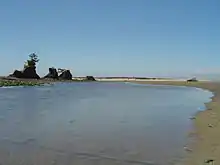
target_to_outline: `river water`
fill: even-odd
[[[195,88],[167,86],[142,85],[121,83],[95,83],[60,83],[60,84],[37,87],[26,87],[0,88],[0,164],[3,165],[105,165],[170,165],[180,161],[185,152],[183,148],[186,144],[189,131],[192,127],[192,123],[189,118],[199,110],[205,109],[204,103],[209,101],[212,94],[210,92]]]

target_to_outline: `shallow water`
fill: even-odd
[[[204,108],[204,102],[208,102],[212,95],[210,92],[201,90],[194,88],[167,86],[139,85],[135,84],[115,83],[69,83],[65,84],[58,84],[51,86],[12,88],[0,88],[0,165],[7,165],[80,165],[166,165],[170,165],[180,160],[184,152],[183,148],[187,141],[187,134],[191,127],[190,116],[194,115],[199,109]]]

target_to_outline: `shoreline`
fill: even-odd
[[[202,111],[198,111],[192,118],[193,129],[189,131],[188,135],[189,139],[185,148],[186,154],[183,161],[184,165],[213,165],[207,162],[214,161],[214,164],[220,164],[220,110],[220,82],[203,81],[195,82],[189,82],[177,80],[178,81],[172,80],[149,80],[141,81],[137,80],[117,81],[111,80],[113,81],[103,81],[98,80],[97,82],[125,82],[137,84],[165,85],[177,86],[188,87],[192,87],[212,92],[213,96],[210,98],[210,102],[205,103],[206,109]],[[51,81],[50,79],[32,80],[24,79],[26,80],[17,79],[19,80],[11,80],[0,78],[0,81],[22,81],[27,82],[47,84],[47,83],[52,84],[58,82],[84,82],[75,80],[77,81],[72,80],[66,81]],[[190,139],[193,138],[193,140]]]
[[[197,82],[174,81],[129,81],[132,83],[144,84],[161,85],[184,86],[189,87],[193,87],[201,89],[210,91],[214,95],[209,99],[211,99],[209,103],[205,103],[206,109],[202,111],[198,111],[198,112],[193,119],[193,130],[190,131],[188,137],[195,139],[191,142],[187,142],[186,156],[184,159],[183,164],[188,165],[213,165],[209,163],[220,164],[220,126],[220,82],[201,81]]]
[[[66,83],[83,82],[92,82],[94,81],[88,80],[75,80],[77,79],[67,80],[54,79],[48,78],[32,79],[17,78],[11,77],[2,77],[4,76],[0,77],[0,87],[4,87],[19,86],[36,86],[48,84],[61,83],[59,82]]]

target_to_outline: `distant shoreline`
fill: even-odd
[[[92,81],[87,79],[86,80],[86,76],[84,79],[80,80],[73,79],[71,80],[58,79],[48,78],[33,79],[23,78],[18,78],[7,76],[0,76],[0,87],[9,86],[35,86],[47,84],[51,84],[59,82],[71,83],[76,82],[87,82]]]
[[[201,81],[197,82],[175,81],[129,81],[135,83],[145,84],[160,85],[168,85],[179,86],[194,87],[203,89],[211,91],[215,95],[211,99],[213,100],[206,104],[206,110],[198,113],[193,119],[194,121],[194,130],[189,134],[197,139],[196,141],[188,146],[187,147],[188,153],[186,159],[184,160],[184,164],[189,165],[196,165],[209,164],[205,162],[214,162],[215,165],[220,164],[220,130],[220,82]]]
[[[105,82],[127,82],[131,81],[138,82],[171,82],[169,81],[176,82],[186,82],[187,80],[188,79],[183,79],[165,78],[159,78],[141,77],[95,77],[91,76],[79,77],[74,77],[70,80],[55,79],[49,78],[32,79],[18,78],[7,76],[0,76],[0,87],[3,86],[33,86],[51,83],[62,82],[88,82],[92,81]],[[205,82],[209,80],[207,80],[198,80],[201,82]],[[88,77],[92,77],[94,79],[88,79]]]
[[[128,81],[135,81],[139,82],[140,81],[147,82],[152,81],[150,82],[154,81],[153,82],[159,81],[163,82],[168,81],[177,82],[175,81],[180,82],[186,81],[189,79],[185,79],[169,78],[149,78],[133,77],[96,77],[96,80],[99,81],[121,81],[119,82]],[[210,81],[208,80],[198,80],[203,82],[206,81]]]

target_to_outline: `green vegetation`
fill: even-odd
[[[33,53],[29,55],[29,60],[26,61],[24,65],[24,68],[30,67],[34,67],[35,68],[36,67],[36,63],[40,62],[39,61],[37,54]]]
[[[22,81],[18,80],[20,81],[14,80],[3,80],[1,81],[0,79],[0,87],[7,86],[36,86],[43,85],[43,83],[39,82],[26,81]]]

